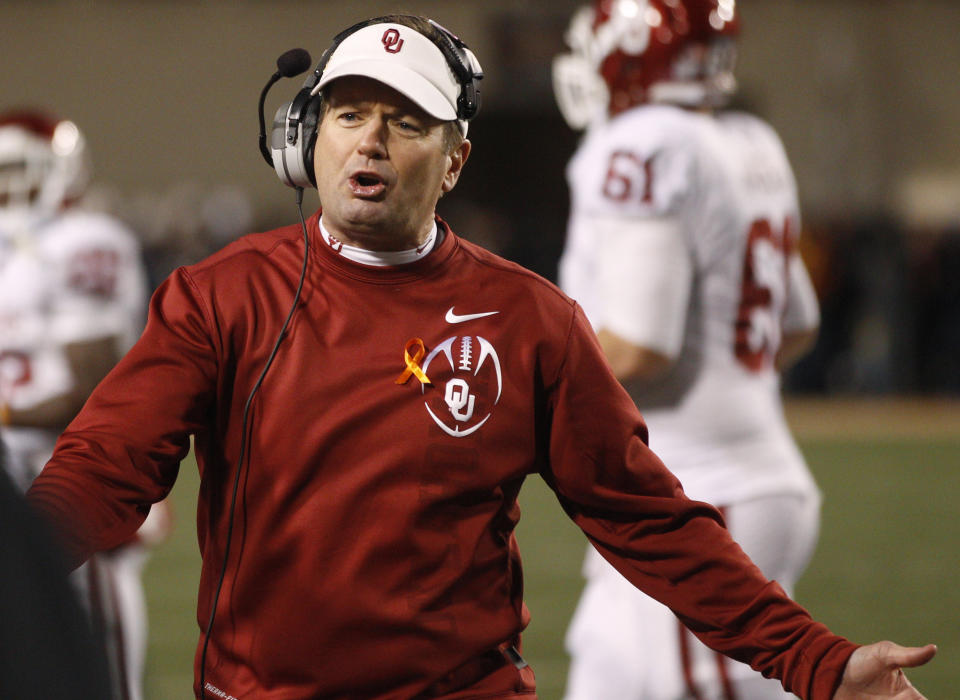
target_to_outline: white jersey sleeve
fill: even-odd
[[[695,143],[673,120],[681,111],[667,106],[628,112],[589,134],[570,163],[567,174],[573,202],[567,244],[560,262],[559,283],[564,290],[579,301],[596,329],[605,328],[633,343],[672,357],[679,353],[694,267],[694,248],[685,217],[697,195],[701,166]]]
[[[678,218],[619,217],[598,219],[593,222],[598,242],[598,281],[602,303],[598,326],[612,332],[636,346],[653,350],[673,360],[678,355],[682,345],[686,313],[694,273],[692,259],[687,248]]]
[[[699,179],[700,156],[691,134],[685,134],[681,124],[672,119],[681,111],[670,107],[652,107],[625,113],[608,123],[604,128],[589,132],[568,168],[568,177],[576,210],[589,216],[674,217],[687,206]]]

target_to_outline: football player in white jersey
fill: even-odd
[[[89,167],[83,135],[72,122],[55,119],[39,111],[29,110],[0,114],[0,429],[9,451],[11,476],[24,491],[50,456],[58,436],[81,407],[92,389],[139,336],[145,315],[147,290],[139,245],[132,233],[115,219],[74,206],[88,181]],[[146,613],[140,576],[148,545],[160,540],[168,528],[168,512],[162,506],[149,518],[133,543],[96,556],[71,577],[110,650],[115,698],[142,698],[142,673],[146,642]]]
[[[784,420],[777,371],[809,347],[819,323],[817,298],[796,247],[800,226],[795,179],[779,138],[768,124],[748,114],[719,110],[734,90],[733,66],[739,22],[734,0],[600,0],[576,13],[567,36],[572,51],[555,59],[554,78],[559,106],[570,125],[587,130],[566,171],[572,198],[568,236],[560,264],[560,285],[583,306],[614,369],[637,402],[649,426],[650,445],[679,478],[688,496],[719,506],[734,537],[764,572],[790,591],[813,554],[819,526],[819,492]],[[566,638],[572,659],[566,700],[774,699],[790,697],[779,684],[707,649],[663,606],[636,590],[591,548],[584,566],[587,583]]]

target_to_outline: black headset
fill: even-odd
[[[274,167],[279,178],[288,186],[305,188],[315,186],[313,155],[321,105],[321,95],[311,93],[320,80],[328,62],[340,44],[348,37],[359,30],[374,24],[393,23],[394,17],[378,17],[355,24],[335,36],[331,45],[322,55],[316,68],[306,79],[301,89],[291,102],[283,104],[276,113],[272,126],[269,158],[262,139],[261,149],[267,162]],[[478,113],[480,105],[479,81],[484,77],[478,63],[462,40],[432,20],[428,20],[438,31],[436,36],[428,36],[443,54],[461,88],[457,103],[457,120],[469,121]]]

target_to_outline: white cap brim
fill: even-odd
[[[379,60],[359,59],[343,63],[335,69],[325,71],[314,91],[315,93],[331,82],[339,78],[349,76],[361,76],[370,78],[385,84],[401,93],[433,117],[444,121],[455,120],[457,116],[455,109],[435,85],[415,71],[403,65]]]

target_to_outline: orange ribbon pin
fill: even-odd
[[[405,343],[404,352],[404,359],[406,367],[402,373],[395,380],[395,384],[405,384],[411,375],[415,376],[422,384],[431,384],[431,382],[425,373],[418,364],[426,353],[423,341],[419,338],[412,338]],[[413,355],[409,354],[413,349]]]

